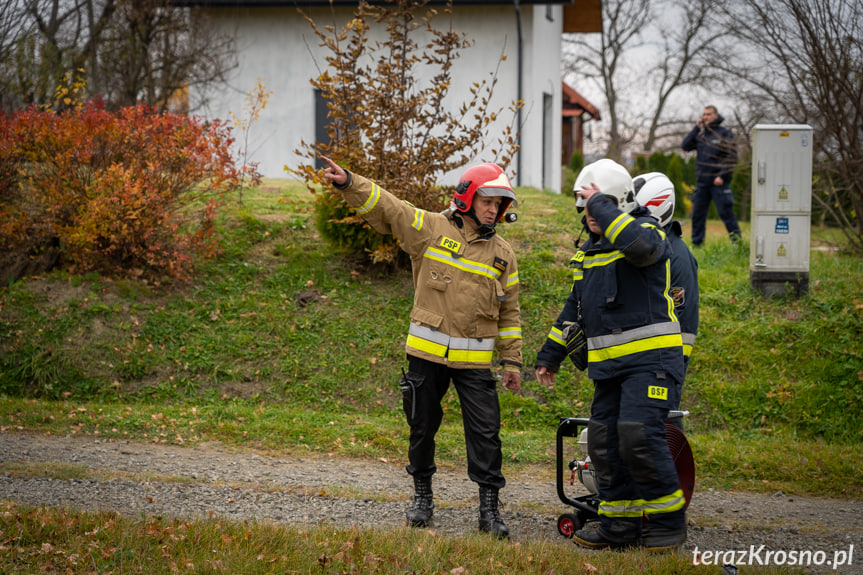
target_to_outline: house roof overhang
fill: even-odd
[[[600,111],[585,98],[575,90],[564,82],[561,82],[563,95],[562,110],[562,116],[566,117],[587,115],[590,119],[601,120]]]
[[[508,6],[517,3],[527,5],[560,5],[564,6],[563,33],[594,33],[602,31],[602,19],[601,0],[453,0],[453,5],[471,6],[484,5]],[[298,7],[305,8],[335,6],[356,6],[359,0],[198,0],[168,0],[171,5],[178,7],[200,6],[217,8],[236,7],[258,8],[263,7]],[[447,0],[428,0],[427,5],[447,5]],[[370,4],[384,3],[383,0],[368,0]]]

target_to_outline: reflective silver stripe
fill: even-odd
[[[601,501],[597,514],[611,517],[641,517],[643,514],[643,500],[634,500],[630,501],[617,501],[611,502]]]
[[[424,219],[424,212],[416,208],[413,222],[412,227],[419,231],[421,230],[423,225]]]
[[[643,513],[650,514],[654,514],[672,512],[683,508],[685,504],[685,497],[682,490],[680,488],[671,494],[650,501],[642,499],[613,501],[601,501],[597,514],[613,517],[640,517]]]
[[[553,326],[547,336],[551,340],[565,347],[566,343],[564,342],[562,334],[562,330]]]
[[[453,350],[486,351],[494,351],[495,338],[473,339],[475,338],[458,338],[454,337],[450,339],[449,348]]]
[[[450,337],[446,334],[428,327],[419,325],[412,322],[409,328],[409,334],[425,340],[431,341],[440,345],[447,346],[449,343]]]
[[[501,339],[522,339],[522,330],[517,327],[511,327],[509,328],[504,328],[499,330],[498,337]]]
[[[593,350],[607,348],[625,344],[640,340],[658,336],[680,334],[680,327],[679,322],[663,322],[637,328],[616,334],[610,334],[588,338],[588,349]]]
[[[442,332],[411,322],[408,334],[455,350],[484,351],[494,351],[495,337],[483,338],[464,338],[452,337]]]
[[[683,508],[685,504],[685,498],[682,490],[679,489],[670,495],[650,501],[644,501],[643,505],[644,513],[649,514],[666,513],[676,511]]]
[[[685,357],[690,357],[694,346],[696,335],[688,333],[682,333],[683,349],[683,353]]]
[[[367,213],[373,209],[376,205],[380,197],[380,189],[377,184],[372,184],[372,192],[363,205],[356,209],[358,214],[363,214]]]
[[[586,256],[583,262],[583,266],[585,269],[609,264],[619,259],[623,259],[625,257],[622,251],[617,250],[594,256]]]
[[[613,243],[621,231],[631,223],[636,220],[627,214],[620,214],[609,226],[605,231],[604,235]]]
[[[518,283],[519,283],[518,275],[518,271],[509,276],[506,286],[508,288]]]

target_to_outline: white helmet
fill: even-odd
[[[583,187],[592,183],[596,185],[602,193],[616,198],[618,207],[622,212],[629,213],[637,207],[631,176],[625,167],[609,159],[600,159],[584,167],[578,175],[573,188],[573,193],[580,191]],[[576,196],[576,206],[580,211],[585,207],[586,203],[582,197]]]
[[[674,185],[668,177],[658,172],[652,172],[635,177],[632,182],[636,193],[636,198],[639,204],[648,208],[652,216],[658,220],[661,227],[668,225],[672,220],[675,208],[675,196]]]

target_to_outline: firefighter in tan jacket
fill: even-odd
[[[407,512],[407,523],[412,526],[428,526],[433,514],[432,476],[435,472],[435,437],[442,420],[441,402],[452,380],[460,400],[463,417],[469,477],[480,486],[479,529],[503,538],[510,536],[498,510],[498,492],[506,483],[501,471],[500,410],[495,379],[491,371],[493,352],[497,349],[504,370],[503,385],[513,391],[521,390],[522,342],[518,296],[518,273],[515,255],[508,243],[495,232],[495,225],[504,218],[509,205],[518,205],[510,183],[500,166],[488,163],[470,167],[462,176],[449,210],[441,214],[424,211],[404,202],[366,178],[344,170],[327,157],[321,157],[328,164],[323,173],[345,199],[377,232],[396,236],[402,249],[411,256],[415,293],[406,345],[409,369],[400,382],[404,409],[410,429],[409,464],[405,470],[414,478],[414,504]]]

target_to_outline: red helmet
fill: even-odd
[[[517,199],[510,182],[503,169],[493,163],[483,163],[469,168],[462,174],[451,204],[460,212],[470,212],[475,195],[495,197],[501,197],[502,201],[497,217],[498,222],[502,221],[510,204],[517,208]]]

